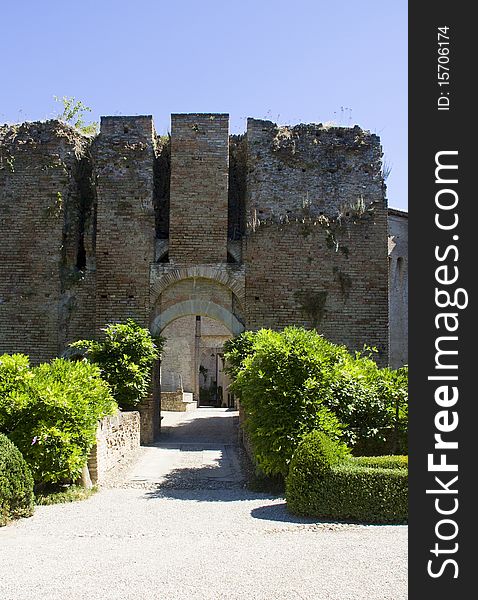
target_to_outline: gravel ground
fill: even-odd
[[[160,445],[143,449],[140,461],[149,454],[151,460],[143,461],[145,477],[140,482],[137,462],[121,487],[104,489],[87,501],[61,505],[38,507],[34,516],[0,529],[0,599],[5,600],[29,600],[33,597],[45,600],[176,600],[240,599],[259,600],[313,599],[318,600],[401,600],[407,598],[407,526],[369,526],[321,522],[293,517],[287,513],[283,498],[248,491],[237,469],[233,440],[236,414],[223,412],[220,419],[208,421],[206,411],[200,410],[177,417],[183,426],[166,431]],[[176,477],[152,477],[151,463],[158,464],[158,453],[163,456],[165,449],[177,453],[177,461],[170,462]],[[202,475],[193,474],[196,467]],[[205,455],[206,464],[199,463]]]

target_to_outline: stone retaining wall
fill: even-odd
[[[96,435],[97,441],[91,452],[88,462],[88,466],[92,482],[101,484],[113,474],[115,470],[123,464],[140,449],[140,412],[133,411],[131,412],[121,412],[115,416],[106,417],[99,422]]]
[[[174,392],[161,392],[161,411],[176,411],[183,412],[189,410],[194,409],[198,406],[195,401],[194,402],[192,393],[185,393],[179,390]]]

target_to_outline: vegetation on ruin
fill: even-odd
[[[314,331],[290,326],[280,332],[264,329],[254,332],[247,332],[225,343],[225,354],[227,369],[233,380],[231,388],[239,397],[245,413],[245,426],[258,467],[266,474],[272,476],[286,476],[293,453],[305,435],[315,430],[326,433],[331,439],[347,443],[353,453],[381,454],[385,450],[389,452],[406,452],[406,436],[408,421],[408,373],[406,367],[398,370],[380,369],[373,359],[373,348],[352,354],[343,346],[333,344]]]
[[[147,329],[140,327],[134,320],[130,319],[124,323],[110,324],[102,330],[104,334],[101,341],[89,340],[81,340],[69,345],[73,350],[78,352],[100,368],[103,378],[109,383],[113,395],[120,408],[127,410],[135,409],[148,393],[150,389],[153,362],[160,357],[165,340],[161,335],[154,338]]]
[[[332,519],[361,521],[371,523],[406,523],[408,516],[408,477],[407,458],[402,456],[358,457],[348,457],[342,446],[338,445],[321,432],[314,431],[305,436],[294,453],[286,481],[286,497],[288,510],[298,515]]]
[[[86,135],[96,135],[98,132],[98,122],[93,122],[87,123],[85,120],[86,113],[91,112],[92,109],[84,104],[81,100],[77,100],[73,97],[62,96],[61,98],[54,96],[55,101],[61,103],[63,107],[62,113],[57,114],[57,118],[62,121],[71,125]]]
[[[26,355],[0,355],[0,430],[18,447],[30,468],[37,488],[72,482],[78,479],[87,461],[90,451],[96,440],[97,420],[116,411],[117,407],[107,383],[101,378],[99,367],[85,361],[71,362],[60,358],[31,368]]]

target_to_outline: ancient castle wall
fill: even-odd
[[[244,259],[246,266],[246,314],[247,328],[266,326],[277,328],[293,323],[316,328],[332,341],[344,343],[351,349],[359,349],[365,344],[378,347],[381,364],[388,360],[387,214],[381,171],[381,148],[378,138],[356,127],[352,129],[334,128],[328,129],[318,126],[277,127],[272,122],[249,119],[247,132],[248,166],[246,201],[248,231],[245,242]]]
[[[150,116],[137,117],[102,117],[101,129],[93,150],[97,199],[96,276],[97,286],[96,309],[96,324],[97,330],[108,323],[133,318],[144,327],[149,327],[149,276],[150,264],[154,256],[155,232],[155,218],[153,198],[154,184],[153,168],[154,158],[153,124]]]
[[[74,313],[78,318],[71,327],[87,322],[87,300],[90,281],[86,281],[85,246],[91,245],[85,221],[85,195],[82,168],[87,160],[88,140],[71,127],[55,121],[1,127],[0,135],[0,352],[25,352],[36,362],[57,356],[70,336],[71,318]],[[83,233],[80,240],[80,220]],[[76,333],[82,333],[79,326]]]
[[[92,148],[97,200],[96,253],[96,335],[107,323],[122,322],[131,317],[143,327],[150,327],[150,311],[149,282],[150,263],[154,258],[156,222],[154,200],[155,135],[151,116],[132,117],[102,117],[100,133]],[[151,393],[140,406],[141,422],[141,442],[151,443],[159,431],[159,400],[151,389]]]
[[[102,117],[100,134],[92,139],[57,121],[0,127],[0,352],[26,352],[34,362],[59,355],[70,341],[97,336],[106,324],[132,318],[155,333],[169,330],[167,366],[171,372],[189,373],[188,388],[198,393],[197,348],[192,352],[197,317],[216,320],[231,336],[249,328],[280,328],[292,324],[314,327],[333,341],[358,350],[365,344],[378,347],[381,364],[388,360],[389,283],[387,257],[387,211],[381,167],[381,147],[378,137],[360,129],[301,125],[283,128],[268,121],[249,119],[245,135],[229,136],[227,114],[172,115],[171,137],[157,137],[150,116]],[[405,267],[399,244],[391,254],[390,285],[396,296],[390,302],[393,356],[402,361],[406,323]],[[142,441],[152,441],[159,429],[158,398],[150,395],[141,408]]]
[[[173,114],[171,121],[171,168],[169,258],[172,263],[209,264],[225,262],[227,253],[228,201],[228,182],[229,116],[224,114]]]

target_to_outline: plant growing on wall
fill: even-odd
[[[64,96],[61,98],[54,96],[55,101],[61,103],[63,106],[63,111],[57,115],[57,118],[73,126],[86,135],[95,135],[98,131],[98,122],[85,123],[85,113],[91,112],[91,108],[83,104],[82,100],[77,100],[73,97]]]
[[[322,321],[326,311],[325,306],[328,293],[327,291],[312,292],[300,290],[294,293],[294,296],[303,311],[312,322],[313,328],[317,328]]]
[[[103,329],[104,337],[101,341],[87,340],[80,340],[70,345],[70,347],[84,353],[87,359],[95,363],[100,367],[102,375],[111,387],[113,396],[121,408],[129,410],[137,408],[142,399],[147,395],[151,382],[151,373],[154,360],[159,358],[165,342],[165,338],[159,336],[154,339],[147,329],[140,327],[133,319],[128,319],[125,323],[111,324]]]

